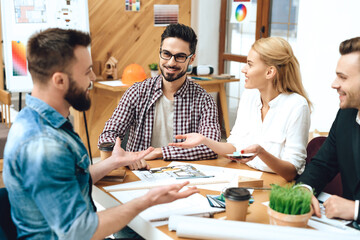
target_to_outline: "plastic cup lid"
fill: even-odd
[[[224,197],[230,200],[238,201],[249,200],[251,196],[250,192],[247,189],[243,188],[236,187],[232,187],[232,188],[225,189],[227,190],[223,193]]]
[[[104,151],[112,151],[114,147],[115,144],[112,142],[104,142],[99,145],[99,150]]]

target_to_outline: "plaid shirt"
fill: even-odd
[[[128,129],[130,129],[126,150],[131,152],[144,150],[151,146],[151,139],[154,119],[155,103],[163,94],[162,87],[162,75],[156,77],[147,79],[140,83],[135,83],[125,92],[112,116],[106,123],[103,131],[99,138],[98,144],[105,142],[115,142],[116,137],[123,139]],[[174,117],[173,121],[174,131],[173,136],[189,133],[196,132],[216,141],[220,140],[221,135],[216,104],[213,98],[202,88],[197,84],[187,79],[174,96]],[[217,158],[217,155],[204,144],[190,149],[185,149],[168,146],[161,147],[164,160],[193,160]],[[182,141],[173,137],[173,142],[178,142]]]

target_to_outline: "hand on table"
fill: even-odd
[[[348,220],[353,220],[354,216],[355,201],[354,203],[354,201],[343,198],[336,195],[333,195],[327,199],[323,204],[323,205],[325,209],[325,216],[328,218],[338,218]],[[312,196],[312,200],[311,203],[314,210],[315,215],[320,218],[321,217],[321,213],[318,199],[314,196]]]
[[[141,159],[140,161],[136,161],[135,163],[131,164],[128,165],[129,169],[132,170],[136,170],[145,169],[149,170],[150,168],[149,164],[147,163],[145,159]]]
[[[348,220],[353,220],[354,217],[355,201],[350,200],[340,197],[336,195],[333,195],[327,199],[323,204],[325,208],[325,214],[327,218],[338,218]]]
[[[202,144],[205,141],[206,137],[198,133],[191,133],[187,134],[181,135],[176,135],[175,138],[178,139],[185,139],[185,141],[183,142],[173,143],[169,143],[169,146],[172,146],[184,148],[192,148]]]
[[[145,160],[153,160],[158,159],[163,157],[162,150],[161,148],[155,148],[153,151],[144,157]]]
[[[321,218],[321,214],[319,202],[317,198],[313,195],[311,200],[311,204],[314,210],[314,214],[318,217]]]

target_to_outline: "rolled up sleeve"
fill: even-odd
[[[304,105],[299,108],[294,110],[290,120],[289,121],[287,128],[286,136],[286,140],[281,158],[281,159],[289,162],[293,164],[296,170],[299,175],[304,171],[305,167],[305,159],[307,155],[306,148],[307,144],[310,125],[310,111],[308,105]]]

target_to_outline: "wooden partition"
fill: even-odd
[[[137,63],[143,67],[148,76],[151,74],[147,65],[154,62],[159,63],[159,56],[160,36],[166,27],[154,27],[154,21],[153,4],[175,4],[179,5],[179,22],[190,26],[191,6],[191,0],[141,0],[140,11],[136,12],[125,11],[125,0],[119,0],[115,1],[109,0],[88,0],[89,12],[90,31],[92,38],[92,43],[91,48],[92,58],[95,64],[100,61],[101,71],[109,56],[114,56],[118,61],[118,78],[121,78],[123,70],[128,64]]]

